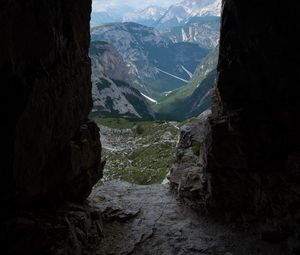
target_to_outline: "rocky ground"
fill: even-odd
[[[122,180],[138,184],[154,184],[161,183],[165,178],[175,158],[175,151],[179,133],[179,129],[176,122],[169,122],[147,121],[119,119],[108,118],[104,119],[102,118],[97,121],[99,125],[101,134],[101,140],[103,148],[103,154],[106,159],[103,182],[111,180]]]
[[[183,254],[196,255],[212,254],[233,255],[256,255],[260,254],[271,255],[287,254],[279,248],[277,244],[271,244],[261,241],[258,235],[255,231],[250,232],[242,232],[237,225],[230,224],[225,224],[211,218],[201,216],[194,211],[177,201],[176,197],[171,193],[168,185],[153,185],[141,186],[118,181],[114,181],[95,188],[89,198],[91,206],[103,211],[103,228],[102,232],[103,238],[99,247],[97,254],[108,254],[159,255]]]

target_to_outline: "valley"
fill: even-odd
[[[163,182],[167,175],[175,157],[175,150],[178,139],[181,124],[176,122],[158,121],[147,121],[136,119],[132,119],[109,117],[97,117],[96,121],[100,128],[103,153],[106,163],[104,173],[103,182],[114,180],[119,180],[142,185],[159,184]]]
[[[183,41],[182,38],[172,39],[152,28],[134,23],[113,23],[93,28],[91,32],[92,39],[90,51],[90,56],[92,60],[93,73],[92,78],[93,84],[94,112],[107,112],[111,114],[132,116],[149,119],[159,119],[182,120],[186,118],[197,116],[209,106],[209,100],[202,99],[212,89],[216,78],[215,72],[218,56],[218,32],[210,37],[199,37],[207,39],[200,41],[196,35],[194,30],[190,28],[190,41]],[[200,111],[194,110],[196,101],[200,101],[204,101]],[[209,22],[219,22],[219,18],[215,19],[204,18]],[[187,107],[189,104],[190,108],[181,109],[181,105]],[[219,31],[217,26],[214,31]],[[199,40],[197,44],[193,40]],[[127,90],[124,91],[124,84]]]
[[[140,185],[150,185],[163,183],[174,162],[179,137],[183,127],[187,130],[185,125],[193,121],[211,106],[217,74],[216,70],[219,53],[220,19],[220,10],[221,6],[219,0],[185,0],[167,7],[149,6],[144,9],[131,10],[126,7],[114,10],[108,8],[105,12],[92,13],[91,22],[91,41],[89,54],[92,62],[92,83],[93,109],[89,116],[97,123],[100,131],[103,155],[106,160],[102,185],[114,180],[123,181]]]
[[[208,54],[209,50],[201,47],[197,44],[186,42],[173,43],[169,38],[165,37],[156,30],[136,23],[113,23],[93,28],[91,31],[92,42],[103,41],[107,42],[117,50],[124,60],[128,69],[129,79],[132,85],[146,95],[159,101],[162,97],[162,93],[181,87],[190,79],[190,73],[194,72],[197,66],[205,57]]]

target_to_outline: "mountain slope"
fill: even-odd
[[[188,42],[195,43],[199,44],[202,48],[212,49],[216,47],[218,43],[220,35],[220,17],[210,16],[203,17],[193,17],[188,20],[188,22],[182,25],[173,27],[163,32],[163,35],[169,38],[174,42]]]
[[[128,81],[128,69],[125,62],[120,54],[113,46],[106,42],[98,41],[96,42],[92,42],[90,48],[90,55],[93,61],[93,67],[97,67],[97,72],[99,72],[106,75],[112,79]]]
[[[96,115],[102,113],[117,115],[122,115],[150,119],[154,118],[154,113],[144,98],[139,91],[129,85],[126,81],[128,79],[127,68],[123,59],[116,49],[107,43],[103,42],[95,42],[91,44],[90,51],[90,56],[92,63],[92,92],[94,104],[93,115]]]
[[[211,51],[207,57],[199,64],[192,78],[188,84],[183,87],[179,89],[174,91],[167,96],[158,104],[154,106],[155,111],[164,116],[168,116],[177,119],[182,119],[186,117],[191,111],[195,113],[197,112],[195,104],[198,99],[199,103],[202,99],[202,98],[208,91],[207,87],[212,87],[213,85],[216,74],[215,70],[217,66],[219,52],[219,48],[217,47]],[[186,115],[183,113],[187,113]]]
[[[176,120],[182,120],[197,116],[206,110],[211,106],[211,101],[212,90],[216,80],[217,74],[216,68],[214,69],[205,76],[205,77],[196,89],[192,94],[186,97],[177,99],[174,103],[170,105],[166,109],[162,109],[156,114],[161,118],[166,118]]]
[[[185,0],[177,4],[170,6],[166,13],[163,16],[156,24],[156,28],[162,30],[183,24],[187,22],[189,18],[193,17],[208,16],[220,16],[221,12],[221,0]]]
[[[190,78],[190,73],[194,72],[199,62],[207,55],[208,51],[195,44],[185,42],[181,43],[175,43],[159,34],[155,29],[144,26],[134,23],[115,23],[97,27],[91,29],[92,41],[105,41],[111,44],[119,51],[129,68],[129,76],[134,86],[147,95],[159,99],[162,93],[184,86]]]

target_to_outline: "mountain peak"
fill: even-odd
[[[169,8],[162,18],[158,21],[157,27],[163,29],[180,24],[187,21],[190,17],[213,16],[221,16],[221,0],[185,0],[177,4],[170,6]]]
[[[161,18],[166,11],[167,10],[163,8],[158,6],[152,5],[144,9],[135,11],[136,12],[126,14],[124,18],[123,17],[123,21],[130,21],[140,23],[146,25],[151,26]]]

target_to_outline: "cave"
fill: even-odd
[[[139,235],[133,235],[130,231],[122,243],[117,243],[118,238],[129,230],[137,215],[149,215],[134,206],[126,208],[130,201],[125,199],[122,205],[124,210],[107,207],[104,212],[101,206],[109,200],[126,193],[127,187],[118,187],[114,190],[106,189],[107,197],[99,196],[93,187],[102,176],[104,163],[101,159],[101,146],[98,126],[87,118],[92,107],[91,88],[91,63],[89,58],[91,1],[2,0],[0,4],[0,64],[4,134],[4,161],[0,174],[1,206],[1,254],[228,254],[300,254],[300,170],[300,128],[299,53],[298,36],[300,29],[299,15],[300,1],[253,1],[223,0],[217,87],[213,96],[214,103],[211,117],[204,119],[200,126],[204,133],[201,172],[171,173],[170,179],[178,200],[165,200],[149,188],[137,189],[142,199],[152,201],[145,210],[152,211],[151,204],[156,208],[165,207],[171,217],[166,219],[163,213],[139,228]],[[167,231],[169,238],[162,246],[156,239],[162,231]],[[181,206],[186,206],[180,216],[172,214]],[[158,192],[169,192],[166,188],[157,187]],[[212,230],[206,230],[202,227],[210,225]],[[161,220],[170,220],[171,226]]]

